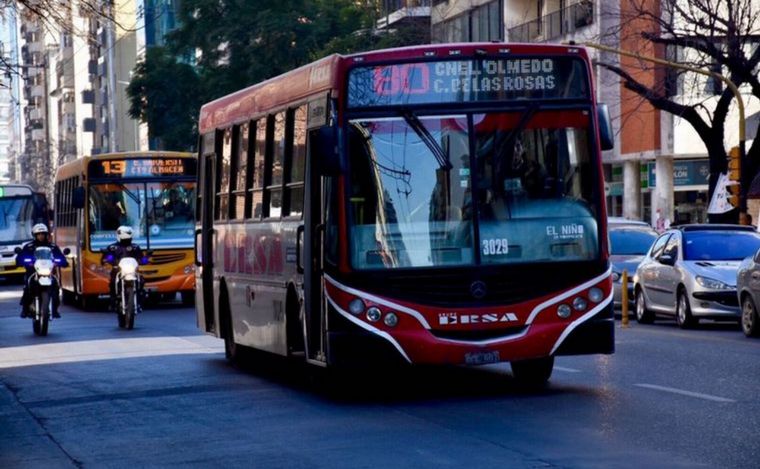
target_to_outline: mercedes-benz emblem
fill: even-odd
[[[470,292],[473,298],[477,299],[481,299],[485,297],[487,293],[487,289],[486,284],[482,281],[474,281],[470,286]]]

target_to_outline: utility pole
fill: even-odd
[[[739,115],[739,143],[738,148],[734,147],[728,153],[731,160],[738,160],[738,168],[731,168],[739,179],[746,178],[741,173],[741,167],[746,160],[745,112],[745,108],[743,100],[738,88],[731,80],[719,73],[677,63],[654,57],[644,55],[595,43],[587,42],[579,44],[587,47],[620,55],[630,57],[668,67],[691,72],[714,78],[723,82],[732,92],[736,98]],[[746,196],[748,184],[741,184],[740,182],[739,187],[738,207],[740,212],[740,223],[746,225],[750,224],[747,214],[747,205]],[[739,156],[737,158],[730,156],[735,154]]]

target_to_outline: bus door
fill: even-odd
[[[215,157],[214,152],[203,156],[201,162],[199,188],[201,195],[200,219],[201,223],[200,229],[196,232],[196,236],[200,235],[198,249],[200,256],[201,279],[200,284],[201,303],[203,310],[203,319],[206,332],[216,332],[215,323],[213,276],[214,259],[213,254],[214,230],[213,224],[215,192]]]
[[[328,160],[333,160],[328,155],[334,147],[332,129],[326,126],[316,130],[310,131],[305,174],[306,185],[304,193],[307,193],[304,218],[304,237],[303,252],[305,316],[307,359],[320,362],[326,362],[326,300],[324,296],[323,279],[326,206],[326,175],[330,173]]]

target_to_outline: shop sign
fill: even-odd
[[[704,159],[698,160],[675,160],[673,163],[673,172],[674,186],[684,186],[707,185],[709,176],[709,160]],[[657,165],[653,162],[647,162],[648,174],[648,186],[651,188],[656,186],[655,169]]]

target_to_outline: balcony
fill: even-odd
[[[545,42],[565,36],[594,23],[594,3],[590,1],[581,1],[565,8],[514,27],[508,30],[508,41],[513,42]]]
[[[430,20],[432,0],[387,0],[383,2],[383,16],[377,22],[377,29],[383,29],[392,28],[409,25],[420,22],[420,26],[430,27],[429,22]]]

